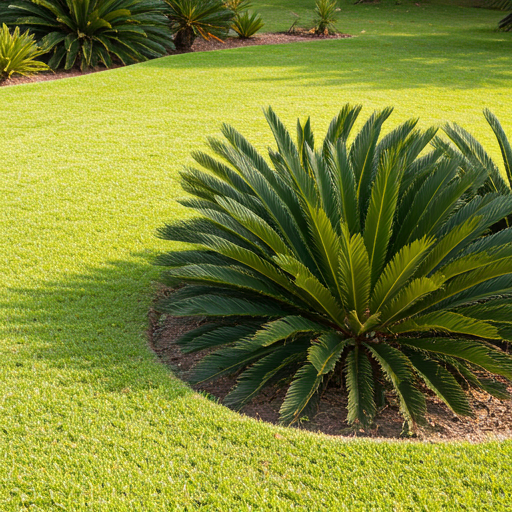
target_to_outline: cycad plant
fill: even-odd
[[[383,384],[394,391],[409,429],[425,419],[426,404],[423,389],[428,387],[458,415],[473,415],[464,387],[469,385],[506,398],[505,386],[495,381],[491,374],[512,378],[512,359],[495,344],[508,336],[512,307],[512,230],[485,237],[490,225],[512,212],[512,196],[497,193],[471,199],[467,193],[483,179],[478,172],[460,173],[458,160],[443,157],[441,149],[422,154],[436,130],[419,131],[412,119],[380,138],[381,127],[393,109],[373,113],[349,145],[347,141],[362,107],[346,105],[333,121],[323,142],[316,145],[309,119],[303,124],[298,122],[296,144],[271,108],[264,112],[278,147],[269,151],[269,162],[234,128],[223,124],[224,141],[210,139],[209,146],[219,159],[198,151],[192,156],[203,169],[187,168],[182,175],[183,189],[192,196],[181,202],[200,216],[163,227],[158,234],[163,239],[193,244],[193,249],[161,255],[157,263],[167,267],[167,285],[186,284],[160,303],[160,311],[177,317],[201,317],[207,321],[178,340],[184,352],[211,350],[196,366],[192,381],[200,383],[239,371],[238,384],[224,402],[239,409],[267,385],[278,382],[289,387],[280,414],[283,424],[294,423],[312,405],[333,375],[348,389],[348,423],[365,427],[373,422]]]
[[[187,50],[191,48],[197,36],[200,36],[206,40],[215,39],[220,40],[227,35],[234,19],[234,12],[225,6],[223,0],[165,0],[170,7],[170,11],[168,14],[172,30],[175,35],[174,42],[177,48]]]
[[[173,46],[171,34],[165,14],[167,6],[160,0],[11,0],[9,7],[8,24],[22,26],[34,33],[41,46],[52,53],[48,63],[53,70],[62,67],[69,70],[78,63],[82,70],[102,64],[108,68],[115,62],[129,64],[165,55]]]
[[[251,37],[263,27],[264,23],[260,15],[256,13],[250,13],[249,10],[235,16],[232,28],[238,34],[241,39],[247,39]]]
[[[484,196],[489,193],[512,194],[512,148],[504,130],[498,119],[489,109],[484,109],[484,115],[494,133],[500,148],[503,161],[502,169],[488,154],[478,140],[462,127],[454,123],[445,124],[444,130],[453,144],[448,144],[439,138],[434,138],[434,146],[444,151],[447,156],[458,159],[463,170],[477,173],[486,179],[475,192]],[[512,217],[502,220],[493,227],[493,231],[506,227],[512,226]]]
[[[0,82],[11,77],[14,73],[25,76],[34,74],[49,69],[46,63],[34,60],[46,52],[38,48],[34,40],[34,35],[30,35],[28,32],[20,33],[19,26],[15,28],[12,34],[4,23],[0,31]]]
[[[337,17],[336,13],[338,9],[337,0],[317,0],[315,7],[315,25],[314,30],[317,35],[323,35],[334,34],[338,32],[336,28]]]

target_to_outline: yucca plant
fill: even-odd
[[[9,23],[25,27],[37,36],[40,46],[53,51],[48,63],[53,70],[59,68],[70,69],[79,63],[81,70],[102,64],[108,68],[116,61],[123,64],[129,64],[165,55],[168,49],[173,48],[172,37],[165,14],[167,6],[159,0],[11,0],[9,7]]]
[[[165,0],[170,8],[169,19],[171,23],[171,29],[175,33],[174,42],[177,48],[185,50],[190,49],[198,35],[207,40],[213,39],[220,40],[227,35],[234,19],[234,13],[224,5],[223,0]]]
[[[39,49],[34,39],[34,35],[30,35],[28,32],[20,33],[19,26],[15,28],[12,34],[4,23],[0,31],[0,82],[11,77],[14,73],[24,76],[35,74],[41,71],[48,70],[48,65],[35,59],[46,52],[43,50]]]
[[[298,420],[334,375],[343,381],[348,391],[348,423],[365,427],[373,422],[383,383],[395,392],[408,428],[424,421],[426,406],[423,387],[430,389],[458,415],[473,415],[464,387],[468,385],[504,398],[507,390],[489,374],[512,378],[512,358],[493,343],[509,337],[512,306],[512,229],[486,237],[489,226],[512,212],[512,196],[497,193],[470,199],[467,193],[484,179],[475,171],[460,173],[458,160],[444,157],[439,149],[422,154],[437,130],[418,131],[417,120],[410,120],[380,138],[381,127],[393,109],[373,113],[349,145],[347,141],[362,107],[346,105],[331,123],[323,143],[316,145],[310,121],[297,124],[297,144],[270,107],[265,114],[277,144],[277,150],[269,150],[270,165],[240,133],[225,124],[221,129],[227,141],[210,139],[209,146],[219,159],[198,151],[192,156],[205,170],[189,167],[182,174],[182,188],[192,196],[180,202],[201,216],[162,227],[158,234],[163,239],[194,244],[190,250],[162,255],[156,262],[169,268],[165,273],[167,285],[186,284],[160,303],[160,311],[173,316],[206,318],[206,323],[177,340],[183,351],[214,350],[196,365],[192,381],[200,383],[239,371],[238,384],[224,400],[230,407],[241,408],[271,382],[290,383],[279,414],[286,425]]]
[[[241,39],[247,39],[251,37],[259,31],[264,25],[264,24],[260,15],[256,13],[250,13],[247,11],[236,16],[232,27],[234,31],[238,34]]]
[[[314,22],[315,24],[314,30],[317,35],[323,35],[334,34],[338,32],[336,28],[338,6],[337,5],[337,0],[316,0],[315,11],[316,17]]]
[[[479,187],[475,192],[480,195],[491,193],[512,194],[512,148],[504,130],[498,119],[489,109],[484,109],[484,115],[494,133],[500,148],[503,161],[503,173],[476,138],[463,128],[455,123],[447,123],[443,129],[453,144],[448,144],[440,138],[434,138],[434,146],[444,151],[447,156],[459,159],[462,170],[479,173],[486,180],[482,183],[478,183]],[[493,231],[506,227],[512,226],[512,216],[501,221],[493,227]]]

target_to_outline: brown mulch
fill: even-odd
[[[435,396],[427,393],[427,418],[429,425],[419,429],[416,439],[430,442],[457,441],[481,442],[491,440],[512,439],[512,401],[500,400],[487,394],[472,391],[471,402],[476,418],[457,417]],[[339,386],[329,385],[321,398],[316,415],[292,428],[296,428],[334,436],[366,437],[385,439],[399,439],[401,435],[403,420],[399,413],[398,403],[392,395],[386,396],[388,404],[377,414],[374,428],[368,432],[360,431],[354,432],[346,422],[347,395]],[[164,363],[170,366],[177,376],[186,381],[192,368],[206,353],[183,354],[174,341],[188,331],[200,325],[200,321],[180,318],[160,316],[151,310],[150,316],[149,345]],[[273,387],[268,387],[240,411],[244,415],[274,424],[278,423],[279,409],[283,401],[286,390]],[[205,393],[219,399],[220,403],[236,383],[236,375],[221,378],[214,382],[192,387],[197,391]],[[508,390],[512,392],[512,385]]]
[[[347,34],[325,35],[317,36],[309,32],[297,30],[295,33],[273,33],[256,35],[248,39],[241,39],[237,37],[229,37],[223,43],[215,40],[206,41],[201,38],[197,38],[194,43],[190,52],[176,50],[169,53],[171,55],[184,53],[212,51],[234,48],[249,46],[279,44],[317,40],[349,38],[353,36]],[[16,85],[35,82],[47,81],[73,77],[99,72],[108,70],[105,68],[98,68],[81,72],[78,68],[67,71],[44,72],[31,76],[26,77],[22,76],[15,76],[3,82],[0,82],[0,87]],[[115,65],[108,69],[123,67],[120,65]]]

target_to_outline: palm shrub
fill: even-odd
[[[490,0],[488,3],[488,7],[497,9],[502,10],[512,10],[512,0]],[[500,29],[507,31],[512,31],[512,12],[499,21],[498,25]]]
[[[108,68],[116,61],[125,65],[165,55],[173,46],[171,34],[165,14],[167,6],[159,0],[10,0],[8,23],[22,26],[34,33],[41,46],[52,53],[48,63],[53,70],[59,68],[70,69],[79,63],[81,70],[102,64]]]
[[[252,3],[248,0],[224,0],[224,5],[229,9],[236,15],[240,14],[245,11],[246,11],[252,7]]]
[[[229,407],[240,408],[271,383],[290,384],[279,414],[284,424],[296,422],[314,402],[333,376],[345,383],[348,393],[348,423],[365,427],[372,423],[385,384],[397,395],[401,411],[410,429],[424,421],[426,405],[421,385],[433,391],[458,415],[473,415],[463,386],[476,387],[503,398],[509,395],[489,374],[512,378],[512,358],[493,343],[508,336],[512,309],[512,230],[485,237],[489,226],[512,211],[512,196],[496,193],[469,199],[468,192],[484,178],[476,171],[460,173],[458,160],[444,157],[439,149],[422,154],[437,131],[416,129],[417,120],[409,120],[381,138],[381,128],[393,109],[373,113],[349,145],[347,141],[362,107],[346,105],[331,123],[323,143],[316,145],[310,122],[298,123],[296,144],[271,108],[264,112],[278,147],[268,152],[271,165],[233,127],[222,125],[225,141],[210,139],[208,144],[218,159],[200,151],[192,154],[204,171],[191,166],[182,172],[182,188],[192,196],[180,202],[200,216],[160,228],[160,238],[192,244],[192,249],[161,255],[156,262],[164,266],[167,285],[185,284],[158,305],[163,313],[179,317],[204,317],[206,322],[177,341],[184,352],[210,350],[194,369],[193,382],[200,383],[239,371],[238,384],[224,400]]]
[[[172,30],[175,34],[174,41],[176,47],[185,50],[190,49],[197,36],[201,36],[206,40],[215,39],[220,40],[227,35],[232,24],[234,16],[233,12],[225,6],[222,0],[165,0],[170,7],[169,18]]]
[[[337,0],[316,0],[315,11],[316,16],[315,19],[315,25],[314,30],[317,35],[323,35],[334,34],[338,32],[336,28],[337,17],[336,13],[338,9],[337,4]]]
[[[0,31],[0,82],[11,77],[14,73],[25,76],[34,74],[48,69],[48,65],[35,59],[46,52],[38,48],[33,36],[26,32],[20,34],[20,28],[16,27],[12,35],[7,27],[4,23]]]
[[[480,195],[485,195],[491,193],[512,194],[512,148],[504,130],[498,119],[489,109],[484,109],[484,116],[494,133],[500,148],[503,161],[503,175],[498,164],[494,162],[479,141],[463,128],[455,123],[449,123],[445,125],[444,130],[450,140],[451,144],[447,143],[439,138],[434,138],[434,146],[444,151],[447,156],[458,159],[463,170],[480,174],[485,180],[475,192]],[[493,227],[493,232],[504,227],[512,226],[512,216],[502,220]]]
[[[241,39],[247,39],[251,37],[262,28],[264,24],[260,15],[256,13],[249,13],[249,11],[245,11],[235,17],[232,28],[238,34]]]

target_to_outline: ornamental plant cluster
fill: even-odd
[[[199,383],[236,373],[239,380],[223,402],[238,410],[269,384],[288,388],[279,414],[283,423],[292,424],[311,411],[329,382],[338,382],[348,395],[348,423],[358,428],[370,426],[387,396],[395,395],[408,432],[425,422],[427,392],[436,394],[456,415],[473,416],[468,390],[477,389],[505,400],[512,375],[512,357],[505,351],[512,336],[512,206],[512,149],[497,119],[489,111],[485,114],[498,139],[505,164],[503,175],[481,145],[461,127],[452,124],[445,127],[449,141],[439,136],[436,129],[420,130],[413,118],[381,137],[381,130],[393,109],[374,112],[356,134],[352,131],[362,107],[346,105],[330,124],[325,140],[315,139],[309,118],[304,124],[298,121],[295,141],[271,108],[264,113],[277,144],[264,158],[236,129],[222,125],[223,140],[209,139],[212,154],[193,152],[197,166],[182,171],[182,186],[188,197],[180,202],[197,213],[189,219],[161,227],[160,238],[192,244],[190,250],[161,254],[156,263],[166,267],[165,282],[176,290],[160,302],[159,309],[170,316],[202,318],[200,326],[176,340],[184,352],[207,351],[195,368],[192,381]]]
[[[196,37],[221,39],[227,36],[230,29],[235,29],[235,22],[240,16],[221,0],[0,0],[0,22],[15,30],[13,38],[32,37],[37,51],[31,53],[31,61],[43,59],[51,69],[69,69],[77,67],[83,70],[101,65],[108,68],[114,64],[125,65],[163,56],[176,47],[185,50],[190,49]],[[263,26],[260,17],[252,15],[250,22],[237,32],[242,37],[249,37]],[[0,54],[0,58],[11,59],[9,55]],[[35,72],[40,67],[32,65],[31,72]],[[20,73],[27,69],[20,66]]]

